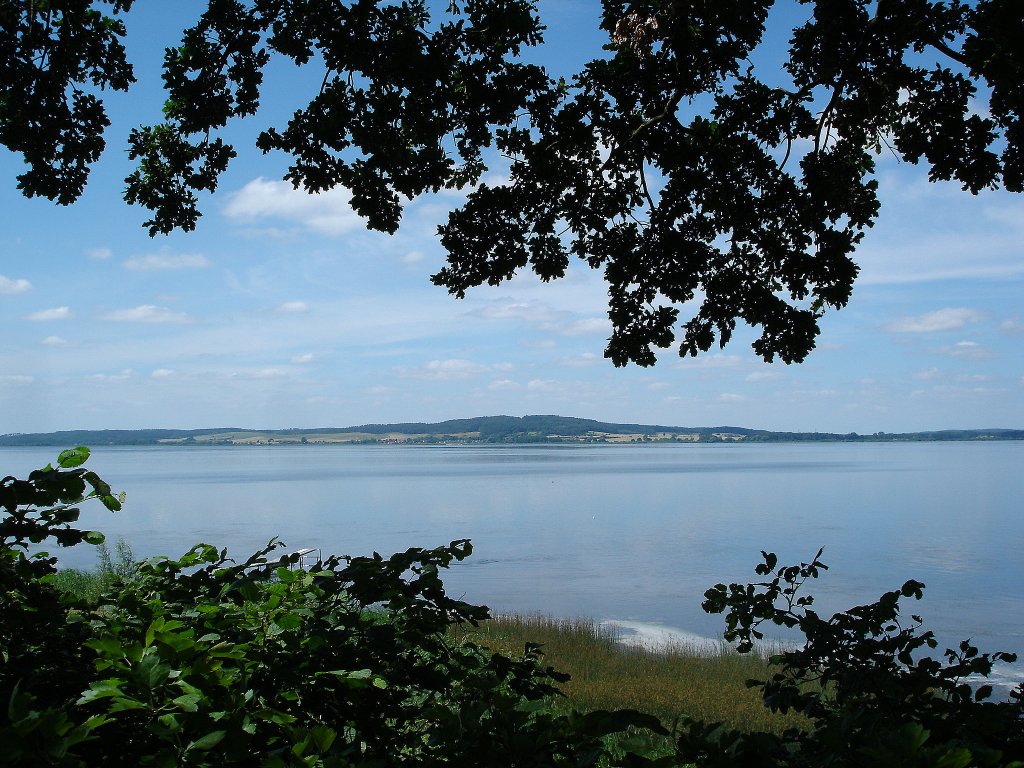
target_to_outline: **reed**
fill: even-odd
[[[117,582],[131,579],[137,573],[134,555],[130,546],[125,540],[119,539],[115,545],[115,551],[113,555],[105,542],[97,546],[98,565],[91,570],[71,569],[59,569],[51,578],[53,584],[63,592],[70,594],[90,605],[97,604],[101,596]]]
[[[522,653],[526,642],[542,643],[545,664],[572,676],[561,688],[571,702],[584,709],[634,708],[657,716],[670,728],[680,713],[700,720],[721,722],[738,729],[776,732],[805,723],[799,716],[774,714],[764,706],[759,691],[746,686],[747,679],[763,679],[769,670],[766,653],[739,654],[725,644],[668,642],[650,648],[623,644],[617,628],[584,618],[564,619],[533,615],[503,615],[464,631],[464,636],[492,649],[512,655]]]

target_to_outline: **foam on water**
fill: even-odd
[[[604,620],[601,625],[615,630],[619,636],[619,642],[626,646],[643,648],[654,651],[680,647],[702,651],[714,652],[720,650],[725,644],[724,640],[694,633],[680,628],[654,623],[625,620]],[[979,675],[971,676],[965,680],[975,688],[988,684],[993,688],[993,700],[1007,700],[1011,691],[1024,682],[1024,666],[1016,664],[996,663],[993,667],[991,674],[986,678]],[[773,648],[786,644],[779,641],[772,641]]]
[[[690,632],[679,628],[652,623],[622,620],[605,620],[600,625],[614,629],[619,635],[619,641],[625,645],[655,650],[677,646],[707,650],[717,649],[724,641]]]
[[[1006,700],[1013,689],[1020,685],[1024,684],[1024,668],[1016,664],[995,663],[989,676],[985,678],[979,675],[972,675],[965,680],[974,687],[979,687],[986,684],[993,687],[993,699],[998,700]]]

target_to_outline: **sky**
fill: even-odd
[[[21,197],[15,187],[21,159],[0,149],[0,351],[0,433],[112,428],[308,428],[499,415],[556,414],[609,421],[684,426],[737,426],[777,430],[867,433],[1024,426],[1024,198],[999,191],[972,196],[953,184],[929,184],[926,169],[881,156],[878,161],[882,214],[855,255],[861,270],[849,307],[825,316],[817,348],[802,365],[766,364],[749,349],[757,333],[741,330],[726,348],[683,360],[667,349],[653,368],[616,368],[602,356],[607,337],[606,290],[599,273],[579,264],[553,284],[523,274],[503,286],[474,289],[460,301],[428,280],[445,262],[435,229],[465,197],[459,191],[428,195],[409,204],[396,236],[371,233],[348,207],[344,189],[312,196],[281,181],[287,158],[262,154],[252,146],[259,129],[283,123],[319,83],[319,75],[273,65],[262,111],[231,130],[239,151],[216,194],[201,201],[204,214],[196,231],[151,239],[141,225],[146,214],[122,203],[123,177],[131,171],[124,148],[130,128],[159,120],[161,52],[199,12],[196,1],[139,5],[128,18],[128,50],[140,81],[129,95],[109,94],[108,146],[82,199],[70,208]],[[550,0],[540,6],[549,45],[530,56],[556,72],[569,72],[600,53],[595,1]]]

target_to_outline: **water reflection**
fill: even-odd
[[[1024,443],[400,447],[307,446],[215,448],[97,448],[89,465],[129,498],[124,512],[114,516],[97,507],[85,510],[85,524],[127,539],[139,555],[179,554],[201,539],[244,555],[278,535],[291,546],[357,554],[436,546],[462,537],[474,540],[475,556],[453,568],[447,582],[454,593],[498,608],[658,624],[711,637],[720,634],[721,617],[708,617],[698,608],[704,591],[713,583],[751,580],[760,549],[776,551],[783,563],[809,558],[824,544],[831,569],[815,590],[821,612],[868,602],[912,577],[927,583],[925,602],[912,606],[950,643],[971,635],[982,648],[1024,652],[1024,605],[1018,588],[1024,583],[1024,523],[1017,507],[1024,490]],[[5,473],[22,474],[53,459],[55,449],[1,449]],[[91,553],[79,547],[61,555],[71,565],[90,565]]]

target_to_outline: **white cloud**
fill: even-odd
[[[735,369],[744,365],[744,359],[736,355],[729,355],[721,353],[705,354],[696,357],[692,357],[688,356],[681,359],[677,364],[680,367],[690,369]]]
[[[274,312],[282,314],[295,314],[308,312],[309,309],[307,304],[302,301],[289,301],[277,306],[274,310]]]
[[[12,279],[0,274],[0,294],[6,294],[10,295],[28,292],[32,287],[30,281],[23,279]]]
[[[22,385],[34,383],[34,377],[27,375],[0,375],[0,383],[9,384],[15,384]]]
[[[248,381],[257,380],[279,379],[287,376],[288,372],[280,368],[268,367],[269,368],[256,369],[236,370],[226,374],[227,379]]]
[[[401,259],[402,262],[408,264],[413,264],[422,261],[425,257],[421,251],[417,250],[412,250],[405,254]]]
[[[279,378],[287,375],[284,370],[276,368],[264,368],[252,372],[251,376],[255,379],[268,379]]]
[[[746,381],[754,382],[770,380],[781,378],[782,374],[778,371],[772,370],[760,370],[748,374],[745,378]]]
[[[953,345],[939,348],[935,350],[936,352],[953,357],[972,359],[981,359],[989,356],[990,352],[987,347],[977,342],[967,340],[958,342]]]
[[[84,377],[90,381],[105,383],[125,381],[132,378],[133,372],[131,369],[124,369],[115,374],[94,374]]]
[[[721,393],[718,397],[719,401],[724,403],[741,402],[748,400],[745,396],[733,393]]]
[[[206,257],[200,254],[182,254],[161,253],[157,254],[148,254],[131,257],[123,262],[123,267],[137,271],[155,271],[185,269],[200,269],[208,267],[210,263]]]
[[[572,367],[576,368],[592,366],[602,361],[603,358],[594,353],[587,353],[569,357],[565,357],[560,360],[559,364],[566,367]]]
[[[927,381],[935,380],[941,377],[941,370],[935,367],[922,370],[913,375],[915,379]]]
[[[516,382],[509,379],[501,379],[493,381],[488,385],[488,389],[492,391],[504,391],[521,389],[521,386]]]
[[[64,346],[67,344],[66,340],[58,336],[54,335],[50,335],[43,339],[40,343],[44,345],[51,346]]]
[[[821,389],[817,390],[810,390],[802,391],[798,393],[800,397],[823,398],[830,398],[838,396],[841,393],[835,389]]]
[[[551,380],[533,379],[527,383],[527,389],[531,392],[553,393],[560,391],[562,387],[561,383],[555,380]]]
[[[63,320],[71,318],[72,314],[70,308],[66,306],[62,306],[49,309],[38,311],[25,316],[24,319],[32,321],[48,321]]]
[[[190,322],[187,314],[173,311],[169,309],[152,305],[141,305],[136,308],[117,310],[104,314],[101,319],[118,322],[148,323],[159,324],[181,324]]]
[[[173,376],[175,372],[173,370],[164,368],[160,368],[155,370],[151,372],[151,378],[158,379]]]
[[[312,362],[315,358],[312,353],[306,353],[304,354],[295,355],[291,357],[291,362],[297,364],[306,364]]]
[[[342,187],[316,194],[294,189],[290,183],[283,181],[273,181],[260,177],[248,183],[240,190],[230,195],[223,214],[236,221],[264,223],[266,218],[277,218],[292,222],[323,235],[337,236],[362,226],[362,220],[350,207],[350,193]]]
[[[962,328],[971,323],[977,323],[983,318],[983,314],[979,311],[967,308],[946,308],[916,316],[905,317],[895,321],[886,326],[887,330],[898,333],[926,333],[953,330]]]
[[[113,254],[112,250],[107,247],[97,247],[88,249],[85,252],[87,257],[94,260],[106,260],[111,258]]]
[[[474,313],[489,319],[515,319],[536,320],[539,315],[546,314],[546,308],[540,308],[524,302],[506,302],[502,303],[494,303],[484,307]]]
[[[497,366],[490,366],[461,359],[449,359],[447,360],[433,360],[420,367],[399,367],[395,370],[401,377],[440,381],[464,379],[501,368]]]
[[[606,318],[589,318],[575,321],[567,325],[551,329],[558,331],[561,335],[570,336],[589,335],[587,334],[609,333],[611,329],[611,322]]]
[[[857,284],[911,284],[929,281],[975,279],[992,280],[1024,277],[1024,262],[1020,258],[1020,242],[1024,232],[1024,209],[1018,196],[1002,191],[976,197],[967,196],[954,185],[930,183],[924,176],[907,171],[881,175],[882,213],[878,223],[852,258],[862,267]]]

